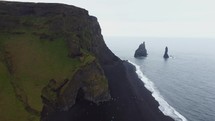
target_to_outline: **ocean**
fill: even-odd
[[[105,41],[110,50],[119,57],[123,60],[127,60],[131,63],[136,66],[138,75],[145,85],[146,88],[151,91],[153,96],[160,104],[159,108],[164,114],[169,116],[173,118],[177,121],[215,121],[215,46],[215,39],[199,38],[153,38],[111,37],[104,37]],[[134,58],[134,52],[143,41],[145,41],[148,54],[147,58],[140,58],[138,59]],[[164,51],[166,46],[168,46],[170,58],[166,60],[163,57]]]

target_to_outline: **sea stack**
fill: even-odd
[[[168,47],[166,47],[165,50],[164,56],[162,56],[166,59],[169,58],[168,51]]]
[[[139,47],[135,52],[134,56],[135,58],[140,57],[146,57],[147,55],[147,51],[145,47],[145,42],[144,42],[140,44]]]

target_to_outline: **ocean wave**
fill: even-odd
[[[140,68],[141,67],[136,64],[130,61],[127,61],[136,67],[136,72],[138,76],[143,82],[146,88],[151,92],[152,92],[152,95],[159,104],[159,107],[158,107],[160,111],[162,111],[164,115],[169,116],[175,120],[176,121],[187,121],[187,119],[178,112],[171,106],[166,102],[156,87],[155,87],[153,82],[149,80],[146,76],[144,76]]]

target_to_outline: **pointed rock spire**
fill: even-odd
[[[168,47],[166,47],[165,50],[164,56],[162,56],[166,59],[169,58],[168,51]]]

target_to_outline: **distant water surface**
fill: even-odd
[[[134,63],[140,66],[141,70],[148,79],[153,82],[163,97],[166,101],[189,121],[215,121],[215,46],[215,39],[197,39],[175,38],[137,38],[115,37],[106,37],[105,41],[108,47],[119,57],[124,60],[129,60]],[[135,51],[138,47],[144,40],[146,43],[146,48],[148,52],[148,57],[140,59],[135,59],[133,56]],[[164,50],[167,45],[169,49],[169,55],[172,57],[167,60],[163,59]]]

